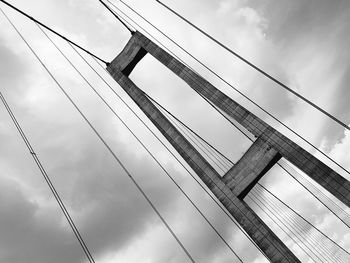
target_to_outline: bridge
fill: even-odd
[[[127,7],[197,61],[222,81],[234,89],[275,120],[288,131],[287,136],[223,92],[165,46],[110,1],[99,1],[131,34],[124,47],[116,57],[108,62],[12,5],[2,0],[4,4],[25,16],[35,23],[43,34],[59,52],[116,118],[120,120],[161,169],[232,253],[232,262],[248,262],[236,249],[237,244],[228,241],[225,233],[220,233],[219,227],[214,225],[192,199],[190,195],[173,176],[155,154],[125,121],[111,104],[88,79],[73,60],[62,50],[48,33],[54,34],[66,41],[82,60],[128,108],[172,156],[186,170],[186,174],[196,182],[200,188],[236,227],[237,231],[241,231],[258,251],[270,262],[350,262],[350,255],[348,251],[294,209],[264,184],[263,180],[270,170],[278,167],[305,189],[343,225],[349,229],[350,182],[341,174],[349,175],[349,171],[294,130],[237,89],[214,70],[198,59],[128,5],[121,1]],[[135,69],[142,67],[142,62],[147,56],[151,57],[181,80],[218,115],[251,142],[247,150],[234,162],[214,146],[216,142],[209,142],[180,117],[143,90],[141,85],[133,81],[132,75]],[[112,157],[154,212],[190,262],[200,262],[176,232],[130,169],[80,108],[28,41],[2,9],[3,14],[45,70]],[[1,99],[10,117],[28,149],[89,262],[97,262],[73,218],[41,161],[6,99],[1,92]],[[162,2],[156,1],[161,5],[266,77],[310,105],[346,130],[350,130],[347,125],[311,101],[301,95],[232,50],[195,25]],[[125,91],[134,104],[118,94],[107,79],[96,69],[97,65],[105,69],[113,80]],[[307,144],[322,160],[288,137],[292,133],[300,140]],[[83,56],[77,50],[87,53],[94,62],[94,66]],[[206,119],[199,111],[198,118]],[[205,123],[209,128],[212,123]]]

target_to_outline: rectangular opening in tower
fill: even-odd
[[[233,163],[237,162],[249,148],[253,144],[225,118],[225,117],[198,94],[186,83],[153,57],[148,54],[138,63],[129,76],[132,81],[152,98],[165,108],[156,104],[159,109],[200,153],[218,172],[222,176],[232,167]]]

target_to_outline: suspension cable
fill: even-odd
[[[282,170],[283,170],[288,174],[298,183],[308,192],[313,196],[323,205],[332,213],[344,224],[349,228],[350,228],[350,224],[348,223],[342,218],[334,211],[333,212],[332,208],[323,201],[313,192],[300,181],[293,173],[293,172],[304,178],[304,176],[303,176],[291,167],[288,163],[283,160],[281,160],[278,164]],[[316,188],[318,191],[321,195],[325,196],[325,194],[321,191],[320,191]],[[343,211],[347,214],[344,210]],[[334,202],[333,199],[332,202]],[[314,188],[315,190],[315,187],[313,187]]]
[[[270,205],[274,209],[278,212],[279,216],[293,228],[300,237],[308,243],[310,243],[308,247],[312,247],[319,252],[322,257],[325,258],[326,262],[332,261],[333,263],[334,261],[338,262],[338,260],[328,248],[324,242],[324,239],[315,236],[312,231],[314,229],[308,225],[301,224],[305,222],[300,223],[300,218],[296,218],[294,214],[291,214],[289,210],[286,213],[286,207],[281,204],[276,202],[279,201],[272,196],[266,195],[264,191],[259,185],[255,185],[255,191],[262,200]]]
[[[52,29],[48,26],[42,23],[36,19],[29,15],[23,11],[22,11],[11,4],[4,0],[0,0],[2,2],[8,6],[22,15],[28,18],[56,35],[70,43],[78,48],[82,50],[88,54],[92,56],[105,64],[109,63],[86,49],[67,38],[61,34]]]
[[[135,33],[135,31],[130,28],[126,23],[115,14],[116,13],[112,11],[108,5],[101,0],[98,1],[111,13],[131,34]]]
[[[95,134],[104,145],[115,160],[120,166],[138,190],[146,200],[153,210],[157,215],[167,229],[187,256],[191,262],[195,263],[195,262],[191,255],[178,238],[166,221],[152,202],[142,188],[137,182],[132,175],[117,156],[108,144],[84,114],[58,81],[47,67],[33,49],[23,36],[9,19],[8,20],[15,29],[30,50],[48,74],[57,85],[58,87],[80,115]]]
[[[204,31],[185,18],[169,7],[160,1],[158,0],[154,0],[184,21],[200,32],[207,37],[226,50],[238,58],[242,61],[262,74],[289,92],[293,94],[307,103],[337,123],[345,128],[345,129],[350,130],[350,127],[346,125],[346,124],[335,117],[306,98],[284,84],[280,81],[263,70],[237,53]]]
[[[171,175],[155,156],[147,147],[141,140],[131,129],[112,107],[101,95],[93,86],[83,75],[67,56],[63,52],[56,44],[46,33],[39,25],[38,26],[41,31],[68,62],[88,85],[93,91],[111,111],[119,120],[123,125],[133,136],[140,144],[157,164],[165,173],[182,193],[191,204],[209,225],[224,243],[239,260],[241,262],[243,262],[232,248],[223,237],[216,229],[213,225],[201,211],[198,207],[185,192],[179,184],[175,180]],[[87,62],[77,51],[72,45],[71,48],[86,62]],[[70,43],[67,44],[71,45]]]
[[[249,195],[251,195],[266,208],[267,208],[268,212],[270,213],[286,227],[288,231],[289,231],[294,235],[296,239],[300,241],[303,246],[313,254],[316,258],[322,262],[325,262],[323,257],[321,253],[321,256],[319,252],[316,248],[316,251],[312,250],[310,244],[308,245],[309,242],[299,234],[299,235],[296,234],[294,230],[285,219],[284,221],[282,216],[281,218],[281,212],[277,210],[273,207],[264,199],[264,203],[262,199],[258,194],[255,188],[253,188]],[[313,258],[310,254],[307,255]],[[323,259],[320,258],[322,257]]]
[[[333,244],[336,246],[348,255],[350,256],[350,253],[347,251],[341,246],[334,241],[320,230],[315,226],[308,221],[308,220],[293,209],[292,207],[282,200],[275,194],[270,190],[269,190],[263,185],[259,183],[257,185],[259,186],[266,192],[271,196],[273,197],[286,207],[311,227],[326,238]]]
[[[81,235],[68,211],[61,198],[54,186],[45,169],[41,163],[37,155],[29,141],[20,125],[17,120],[13,112],[4,97],[0,91],[0,98],[2,101],[17,130],[22,138],[30,153],[32,157],[39,169],[43,177],[50,189],[54,197],[65,217],[67,221],[79,243],[90,263],[94,263],[95,262],[84,240]],[[1,8],[0,9],[2,12]]]
[[[300,234],[303,238],[309,241],[311,247],[320,248],[322,252],[329,260],[338,262],[340,260],[338,256],[334,255],[335,253],[328,248],[330,244],[326,242],[323,236],[317,235],[320,233],[314,233],[314,229],[310,226],[306,224],[300,218],[296,217],[293,213],[280,203],[279,204],[278,200],[264,192],[263,189],[256,185],[257,189],[260,194],[260,196],[264,201],[269,202],[271,206],[275,207],[279,212],[281,217],[285,220],[289,222],[299,235]],[[336,247],[332,247],[333,251]]]
[[[341,213],[341,216],[344,216],[346,220],[347,219],[349,225],[350,220],[350,216],[348,212],[349,210],[349,208],[344,208],[340,205],[344,205],[335,201],[337,200],[335,200],[331,199],[328,195],[321,190],[318,185],[317,185],[309,178],[305,177],[301,177],[306,184],[316,192],[318,192],[324,199],[324,200],[329,202],[333,207],[333,209]]]
[[[269,208],[266,207],[266,204],[262,203],[260,199],[255,196],[255,194],[251,191],[247,196],[248,198],[256,204],[258,208],[272,220],[274,224],[278,226],[287,236],[290,239],[310,258],[314,260],[313,258],[306,249],[307,248],[303,242],[300,242],[304,245],[299,244],[298,240],[295,240],[299,238],[297,238],[292,235],[293,231],[290,230],[288,226],[277,217],[275,213],[271,212]],[[289,233],[283,228],[285,227],[292,233]],[[265,207],[268,209],[267,210],[263,208]]]

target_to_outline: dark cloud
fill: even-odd
[[[335,23],[344,13],[348,16],[349,5],[347,0],[333,1],[322,0],[320,1],[316,0],[306,1],[299,0],[295,1],[286,1],[288,0],[278,1],[272,0],[260,1],[250,0],[249,3],[262,12],[265,17],[268,17],[269,23],[267,32],[268,36],[278,41],[284,41],[286,45],[291,42],[303,40],[303,38],[312,35],[319,35],[325,37],[339,26],[339,25]]]
[[[53,210],[46,210],[47,213],[51,213],[51,216],[45,215],[38,215],[40,207],[34,202],[29,201],[23,194],[17,184],[11,180],[7,179],[1,178],[1,183],[0,206],[2,213],[0,221],[1,236],[0,237],[1,249],[0,257],[1,261],[6,262],[68,262],[72,261],[77,262],[83,262],[81,259],[81,252],[69,230],[67,230],[66,224],[62,225],[59,219],[60,214]]]
[[[287,72],[287,79],[282,81],[342,121],[347,123],[350,117],[347,110],[347,101],[349,97],[347,85],[349,72],[349,56],[346,51],[348,46],[350,33],[348,25],[350,18],[348,1],[285,1],[276,1],[272,0],[262,1],[250,0],[249,4],[258,10],[261,15],[268,18],[268,25],[265,30],[267,39],[277,43],[282,52],[279,55],[279,59],[288,67],[293,64],[293,60],[297,61],[297,67],[291,67],[294,72]],[[339,139],[343,132],[343,128],[320,114],[314,117],[324,121],[320,128],[323,133],[316,133],[317,141],[323,140],[327,148],[332,147]],[[324,93],[330,94],[329,99],[318,103],[318,99]],[[308,71],[306,76],[302,76],[303,67],[313,69]],[[304,112],[312,112],[311,107]]]

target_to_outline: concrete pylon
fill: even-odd
[[[116,81],[127,93],[145,114],[172,145],[225,207],[271,262],[300,262],[298,259],[258,216],[242,199],[242,198],[263,174],[281,157],[279,153],[268,144],[264,139],[258,140],[242,158],[240,166],[245,168],[244,172],[238,170],[233,168],[222,178],[217,172],[195,148],[172,124],[147,97],[131,80],[128,76],[139,61],[148,53],[150,53],[174,71],[180,76],[187,68],[178,61],[148,39],[140,33],[136,31],[122,52],[108,65],[107,70]],[[245,162],[251,162],[250,166],[245,166]]]
[[[119,67],[127,76],[143,56],[148,53],[154,57],[187,83],[193,89],[207,99],[231,118],[239,123],[257,138],[265,141],[268,146],[276,151],[284,158],[296,166],[330,193],[340,200],[341,202],[350,207],[350,182],[312,155],[249,111],[216,88],[202,77],[194,72],[139,32],[136,32],[132,37],[128,43],[120,56],[124,56],[124,62]],[[258,173],[257,177],[262,175]]]

